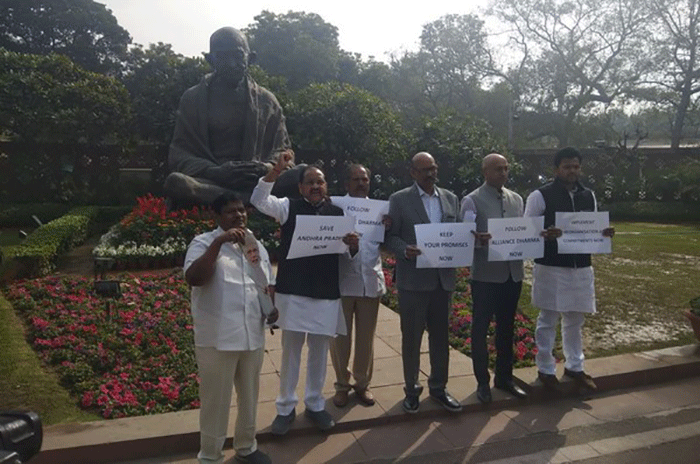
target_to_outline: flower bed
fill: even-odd
[[[137,204],[134,209],[116,224],[103,236],[92,252],[95,257],[110,258],[114,260],[114,266],[117,270],[132,269],[152,269],[182,265],[188,244],[198,234],[212,230],[216,227],[211,210],[195,208],[187,210],[168,211],[165,198],[148,195],[137,199]],[[263,243],[272,256],[279,245],[279,227],[275,222],[259,213],[250,213],[249,227]]]
[[[451,346],[469,357],[471,353],[471,332],[472,310],[471,291],[469,283],[469,269],[460,267],[457,271],[456,289],[453,293],[453,302],[449,320],[449,339]],[[537,350],[534,339],[535,323],[523,314],[517,313],[515,318],[514,331],[514,367],[522,367],[534,365],[534,361]],[[393,272],[395,264],[395,258],[385,257],[383,261],[385,279],[387,287],[387,291],[381,302],[398,313],[398,306],[397,291],[393,281]],[[487,334],[489,358],[489,363],[491,367],[495,366],[496,351],[495,346],[495,322],[492,321]]]
[[[116,269],[145,269],[174,266],[182,263],[187,246],[194,236],[214,228],[214,222],[209,211],[195,207],[188,210],[167,211],[166,199],[149,195],[137,199],[137,204],[134,209],[104,235],[93,251],[94,257],[113,258]]]
[[[54,277],[14,282],[4,293],[26,325],[28,340],[44,362],[56,370],[63,385],[78,398],[83,408],[97,410],[105,419],[199,408],[198,389],[188,287],[182,277],[180,270],[169,275],[146,275],[138,278],[121,274],[123,298],[108,301],[97,298],[92,292],[92,280],[72,277]]]

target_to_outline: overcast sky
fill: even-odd
[[[349,52],[361,53],[366,60],[370,55],[381,61],[388,61],[388,53],[416,49],[422,25],[450,13],[462,14],[479,11],[487,5],[487,0],[432,0],[411,5],[407,1],[361,0],[267,0],[262,2],[239,0],[97,0],[111,10],[120,25],[130,33],[134,42],[146,46],[151,43],[162,42],[171,44],[175,52],[188,56],[197,56],[208,50],[208,38],[218,27],[229,26],[244,28],[254,21],[253,17],[266,9],[276,13],[285,13],[291,10],[317,13],[325,20],[338,28],[341,48]]]

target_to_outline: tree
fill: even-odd
[[[4,102],[0,109],[0,126],[18,140],[29,142],[100,143],[125,139],[129,135],[130,105],[128,93],[122,84],[113,78],[84,70],[64,56],[53,54],[45,56],[15,53],[0,49],[0,101]]]
[[[486,46],[486,38],[483,21],[473,14],[462,15],[450,14],[424,25],[420,38],[420,45],[419,57],[425,61],[426,83],[425,89],[438,108],[452,108],[460,112],[466,112],[473,104],[474,100],[473,91],[479,88],[479,79],[484,73],[487,64],[484,50]]]
[[[655,65],[635,95],[660,107],[668,108],[673,114],[670,124],[671,132],[671,147],[675,149],[679,147],[690,111],[697,106],[697,96],[700,91],[700,20],[700,0],[649,0],[648,4],[652,15],[658,20],[654,22],[654,33],[650,34],[651,45],[649,49],[653,54],[650,61]]]
[[[391,99],[396,101],[412,125],[419,125],[419,120],[426,114],[434,116],[449,108],[464,116],[474,109],[475,94],[479,92],[481,80],[487,68],[486,35],[483,21],[473,14],[463,15],[450,14],[424,25],[420,38],[420,47],[418,51],[404,53],[401,57],[393,59],[391,66],[392,92]]]
[[[338,75],[338,64],[341,54],[339,46],[337,28],[331,24],[326,22],[318,14],[290,11],[285,14],[275,14],[268,11],[264,11],[254,18],[255,22],[245,29],[251,49],[257,54],[257,64],[269,74],[286,77],[290,90],[297,90],[313,82],[324,82],[336,79]]]
[[[119,71],[131,40],[128,32],[119,26],[116,19],[104,5],[91,0],[3,0],[0,4],[0,47],[19,53],[42,54],[56,53],[68,56],[73,62],[91,71],[115,75]]]
[[[122,81],[131,95],[134,115],[135,131],[142,140],[162,144],[168,144],[173,134],[176,113],[180,99],[185,90],[196,84],[210,68],[203,58],[191,58],[175,53],[169,44],[158,43],[150,45],[147,50],[138,45],[130,51],[129,70]]]
[[[561,122],[550,129],[561,147],[567,143],[577,116],[583,112],[595,110],[596,105],[607,105],[630,92],[649,62],[643,51],[644,38],[647,15],[642,3],[631,0],[552,0],[545,2],[537,0],[496,0],[491,13],[513,29],[511,33],[514,41],[521,43],[528,58],[520,80],[524,99],[523,103],[539,114],[552,114],[552,120]]]
[[[493,131],[488,123],[476,117],[459,115],[454,110],[445,110],[433,117],[425,117],[420,128],[417,133],[413,152],[426,151],[433,155],[439,167],[439,174],[440,185],[454,192],[461,197],[478,187],[484,181],[481,177],[481,164],[484,155],[491,153],[506,153],[505,147],[502,141],[492,135]]]
[[[1,176],[0,193],[23,191],[24,199],[39,201],[107,198],[114,195],[114,179],[117,172],[116,160],[104,155],[92,157],[85,152],[87,145],[124,143],[130,135],[130,105],[128,92],[120,82],[113,78],[87,71],[61,55],[32,55],[15,53],[0,49],[0,130],[9,135],[12,141],[25,142],[6,159],[11,175]],[[88,192],[90,185],[99,185],[96,190]],[[52,148],[56,143],[63,144],[61,148]]]
[[[287,117],[287,124],[295,150],[314,154],[313,158],[321,157],[327,164],[326,169],[335,169],[333,179],[336,183],[340,177],[344,163],[357,162],[365,164],[378,174],[383,174],[381,182],[374,182],[374,186],[380,189],[383,193],[375,196],[386,196],[395,187],[394,162],[405,159],[407,135],[400,124],[398,115],[384,101],[364,90],[345,84],[332,82],[320,84],[313,84],[295,94],[285,110]],[[310,159],[301,161],[314,161]]]

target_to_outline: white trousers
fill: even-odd
[[[540,309],[536,327],[535,337],[538,350],[536,357],[536,363],[539,371],[545,374],[556,374],[556,361],[552,353],[554,347],[556,334],[556,326],[561,316],[561,327],[563,351],[565,358],[565,368],[576,372],[583,371],[584,358],[582,336],[582,329],[585,313],[572,311],[562,312]]]
[[[224,458],[223,446],[226,439],[233,385],[236,385],[237,413],[233,446],[237,454],[244,456],[254,452],[257,448],[255,433],[260,374],[264,352],[264,348],[252,351],[220,351],[212,347],[194,347],[200,380],[199,391],[201,404],[200,413],[200,450],[197,457],[200,463],[222,463]]]
[[[299,401],[296,392],[299,377],[302,347],[305,341],[308,347],[307,370],[304,401],[306,408],[311,411],[320,411],[325,409],[325,399],[322,392],[326,377],[327,363],[330,336],[286,330],[282,330],[282,356],[280,378],[280,391],[276,402],[277,414],[282,415],[289,415]]]

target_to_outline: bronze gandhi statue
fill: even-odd
[[[250,51],[247,40],[241,32],[231,27],[225,27],[214,32],[210,38],[210,52],[204,55],[214,72],[205,75],[199,83],[185,92],[180,100],[173,138],[169,149],[168,162],[171,172],[166,179],[164,187],[166,195],[179,205],[210,203],[226,190],[234,191],[246,202],[260,177],[267,173],[280,153],[291,147],[281,106],[271,92],[255,83],[248,73],[248,66],[255,60],[255,54]],[[285,171],[274,194],[298,196],[298,174]]]

